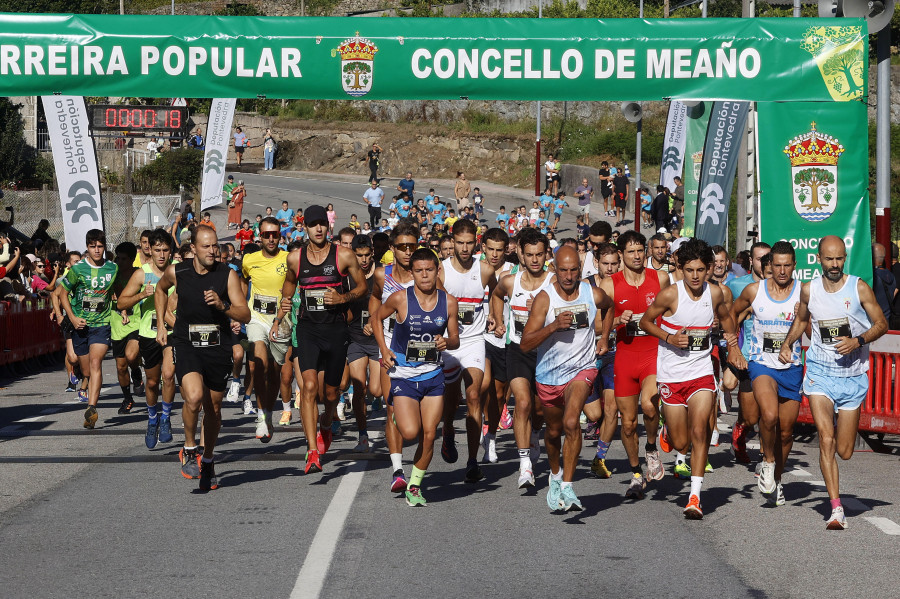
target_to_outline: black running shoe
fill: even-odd
[[[203,492],[207,492],[218,488],[218,484],[213,462],[205,462],[201,461],[200,465],[199,482],[199,490]]]
[[[465,483],[475,483],[479,481],[484,478],[483,472],[481,470],[476,460],[469,460],[465,478]]]
[[[124,398],[118,410],[118,414],[129,414],[134,406],[134,400],[130,398]]]
[[[196,450],[187,450],[183,448],[179,451],[179,456],[181,464],[181,472],[182,476],[188,479],[194,479],[199,478],[200,475],[198,462],[200,461],[199,455]]]

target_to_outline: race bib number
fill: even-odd
[[[102,297],[84,297],[82,300],[82,311],[86,313],[100,313],[104,311],[106,307],[106,303]]]
[[[648,334],[641,329],[638,325],[643,316],[643,313],[639,314],[633,314],[631,318],[625,325],[625,329],[626,335],[630,337],[645,336]]]
[[[820,320],[818,324],[821,337],[823,343],[829,345],[837,344],[837,337],[851,337],[851,332],[849,319],[845,317],[844,318],[825,320]]]
[[[189,325],[189,339],[193,347],[212,347],[220,345],[220,333],[218,325]]]
[[[157,330],[157,314],[155,311],[151,313],[150,322],[150,327],[152,331],[156,332]]]
[[[439,353],[434,342],[410,341],[407,343],[406,356],[406,360],[410,362],[425,363],[437,363],[439,360]]]
[[[780,353],[783,344],[787,334],[785,333],[763,332],[763,353]]]
[[[523,334],[525,326],[528,320],[528,313],[512,312],[513,320],[513,325],[515,334],[520,337]]]
[[[323,311],[327,308],[324,303],[325,289],[307,289],[304,293],[306,308],[309,311]]]
[[[702,330],[690,330],[686,331],[688,338],[688,351],[705,351],[710,349],[710,338],[708,329]]]
[[[360,326],[361,329],[364,329],[367,324],[368,324],[370,319],[370,315],[368,311],[364,309],[361,313]]]
[[[280,299],[273,296],[255,295],[253,302],[253,308],[257,313],[269,315],[275,315],[277,311]]]
[[[587,328],[589,326],[588,317],[588,310],[587,306],[583,304],[565,307],[555,308],[554,313],[557,319],[561,313],[570,312],[573,314],[573,321],[567,330],[574,330]]]
[[[474,320],[476,305],[471,303],[466,303],[460,302],[458,305],[458,313],[459,323],[465,325],[473,325]]]

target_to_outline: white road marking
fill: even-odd
[[[801,468],[795,468],[787,472],[793,475],[803,477],[811,476],[813,475],[809,472]]]
[[[887,518],[870,516],[863,518],[882,531],[883,533],[894,536],[900,536],[900,525]]]
[[[746,448],[749,449],[759,450],[760,446],[759,442],[755,441],[750,442],[746,443]]]
[[[366,462],[354,462],[342,476],[339,484],[315,534],[290,596],[291,599],[317,599],[321,593],[347,516],[357,493],[366,468]]]
[[[22,419],[15,421],[15,423],[28,423],[35,422],[40,420],[45,417],[43,416],[36,416],[28,418]]]

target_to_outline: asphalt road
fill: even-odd
[[[384,412],[374,414],[372,455],[354,455],[355,426],[349,421],[324,460],[324,474],[302,475],[304,443],[298,424],[278,430],[268,446],[255,440],[252,419],[226,404],[217,468],[221,488],[205,495],[195,493],[196,483],[180,477],[177,453],[182,438],[178,414],[174,442],[149,451],[142,444],[147,410],[141,406],[125,417],[115,414],[121,399],[111,360],[107,360],[99,423],[93,432],[81,428],[83,407],[62,391],[66,377],[59,367],[0,383],[0,583],[3,597],[145,597],[186,596],[345,597],[406,595],[519,597],[648,596],[685,597],[895,597],[900,521],[897,439],[889,440],[884,453],[859,452],[840,470],[850,528],[842,533],[823,530],[828,509],[813,437],[801,430],[785,479],[788,505],[772,509],[758,495],[752,470],[733,463],[727,443],[711,450],[714,473],[707,476],[703,494],[704,521],[690,523],[681,517],[688,484],[668,475],[637,503],[623,497],[630,474],[621,444],[615,440],[608,458],[615,475],[606,481],[589,477],[588,467],[593,451],[586,442],[575,486],[586,510],[565,515],[551,514],[546,506],[547,466],[543,457],[537,465],[538,491],[516,490],[517,462],[511,430],[499,433],[499,464],[483,466],[487,479],[476,485],[464,484],[462,461],[451,467],[437,455],[424,482],[428,507],[415,511],[389,492],[390,466],[381,435]],[[724,433],[734,417],[723,414],[720,426]],[[406,447],[407,471],[414,448]]]

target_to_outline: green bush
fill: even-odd
[[[155,160],[135,171],[133,175],[133,189],[135,193],[158,193],[162,194],[177,193],[181,184],[188,191],[196,191],[200,185],[204,152],[200,150],[187,148],[164,152]]]
[[[33,150],[27,146],[24,137],[24,125],[18,109],[22,106],[13,103],[7,98],[0,98],[0,180],[4,183],[16,182],[29,175],[29,166],[33,159]]]

